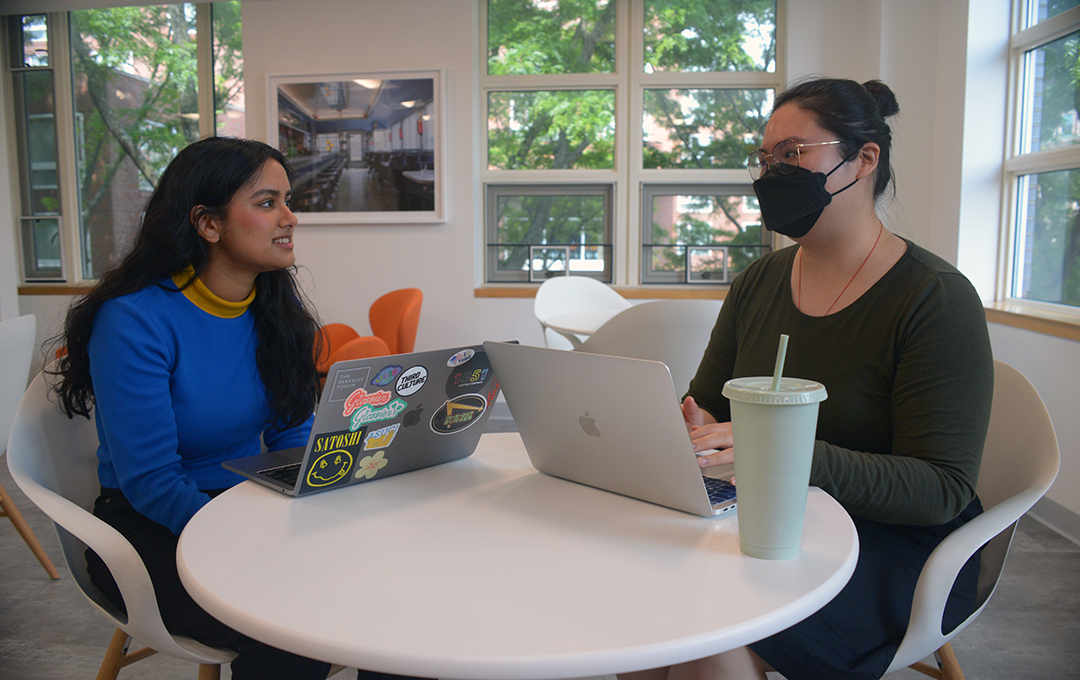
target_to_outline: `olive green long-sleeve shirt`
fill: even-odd
[[[720,390],[729,378],[772,374],[780,334],[790,335],[784,375],[818,381],[825,385],[829,396],[821,405],[810,481],[837,499],[852,515],[880,522],[915,525],[936,525],[953,519],[973,500],[993,392],[993,361],[983,306],[971,283],[947,262],[909,242],[907,252],[875,285],[850,306],[826,317],[808,317],[798,310],[791,296],[790,275],[797,246],[766,255],[736,279],[723,305],[707,350],[687,393],[720,422],[730,421],[730,407]]]

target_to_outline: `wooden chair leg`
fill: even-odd
[[[0,484],[0,516],[5,516],[9,518],[19,533],[52,579],[57,580],[60,576],[58,572],[21,514],[8,495],[5,489]]]
[[[943,680],[965,680],[957,658],[952,648],[950,643],[945,643],[935,654],[937,660],[942,672]]]
[[[219,664],[199,664],[198,680],[220,680],[220,674],[221,668]]]
[[[920,662],[911,665],[910,668],[937,680],[965,680],[957,659],[950,643],[946,643],[934,653],[937,667]]]
[[[156,650],[149,647],[145,647],[129,652],[131,638],[122,630],[117,628],[114,633],[97,676],[97,680],[116,680],[120,669],[156,654]]]
[[[122,666],[129,637],[125,632],[118,628],[114,633],[111,641],[108,647],[96,680],[116,680],[119,672]]]
[[[921,662],[917,662],[909,666],[909,668],[923,674],[936,680],[944,680],[941,671],[933,666]]]

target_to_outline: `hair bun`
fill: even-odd
[[[863,87],[873,96],[877,103],[883,119],[899,113],[899,106],[895,95],[891,89],[886,84],[879,80],[872,80],[863,83]]]

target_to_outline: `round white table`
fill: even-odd
[[[813,613],[838,593],[853,572],[858,552],[857,534],[847,513],[826,493],[811,488],[800,556],[788,561],[764,561],[743,555],[738,548],[736,519],[706,519],[542,475],[531,467],[517,433],[485,434],[471,458],[366,484],[293,500],[247,482],[212,500],[185,528],[177,551],[180,576],[196,601],[220,620],[250,636],[285,649],[346,666],[421,677],[530,680],[593,676],[654,667],[699,658],[750,643],[783,629]]]

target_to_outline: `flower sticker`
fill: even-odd
[[[385,458],[385,451],[379,451],[372,455],[364,457],[359,463],[355,473],[355,477],[359,478],[363,477],[367,479],[373,478],[388,462]]]

